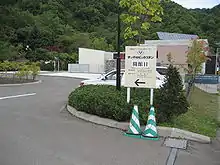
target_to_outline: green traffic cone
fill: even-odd
[[[150,140],[159,140],[159,136],[158,136],[156,124],[155,111],[153,106],[151,106],[148,118],[147,124],[145,129],[143,133],[142,134],[141,138],[143,139]]]
[[[140,138],[141,136],[141,131],[142,133],[140,126],[139,117],[138,106],[136,105],[135,104],[133,109],[131,118],[128,131],[124,134],[127,136],[133,137],[137,138]]]

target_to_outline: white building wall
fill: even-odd
[[[113,59],[113,53],[111,52],[105,52],[104,54],[104,58],[105,62],[107,60]]]
[[[103,73],[104,71],[105,52],[105,51],[91,49],[83,48],[79,48],[79,64],[89,64],[89,72],[96,73]]]

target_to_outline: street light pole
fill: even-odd
[[[121,90],[121,80],[120,75],[121,65],[120,50],[120,31],[121,33],[120,26],[120,0],[118,0],[118,28],[117,32],[118,31],[117,46],[117,54],[118,52],[117,57],[116,69],[117,67],[116,72],[116,88],[117,90]]]

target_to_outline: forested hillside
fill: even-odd
[[[83,47],[99,49],[111,51],[115,51],[116,47],[117,27],[117,1],[111,0],[1,0],[0,9],[0,62],[7,59],[12,60],[16,60],[24,57],[32,61],[43,60],[49,60],[57,56],[63,60],[75,62],[77,59],[77,53],[78,47]],[[220,42],[220,5],[208,10],[204,9],[188,10],[173,2],[163,3],[164,13],[162,22],[153,24],[148,32],[142,32],[144,39],[157,39],[156,31],[161,31],[183,33],[196,34],[203,38],[208,38],[213,48],[217,46],[213,43]],[[135,44],[135,41],[129,40],[125,41],[122,37],[122,50],[124,45]]]

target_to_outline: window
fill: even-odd
[[[116,80],[116,72],[111,72],[113,73],[108,73],[110,74],[106,75],[106,79],[109,80]]]
[[[117,77],[116,72],[117,71],[110,73],[107,75],[106,76],[106,80],[116,80]],[[120,76],[121,80],[124,73],[121,73]]]
[[[157,72],[162,75],[166,75],[167,71],[167,68],[156,68]]]

